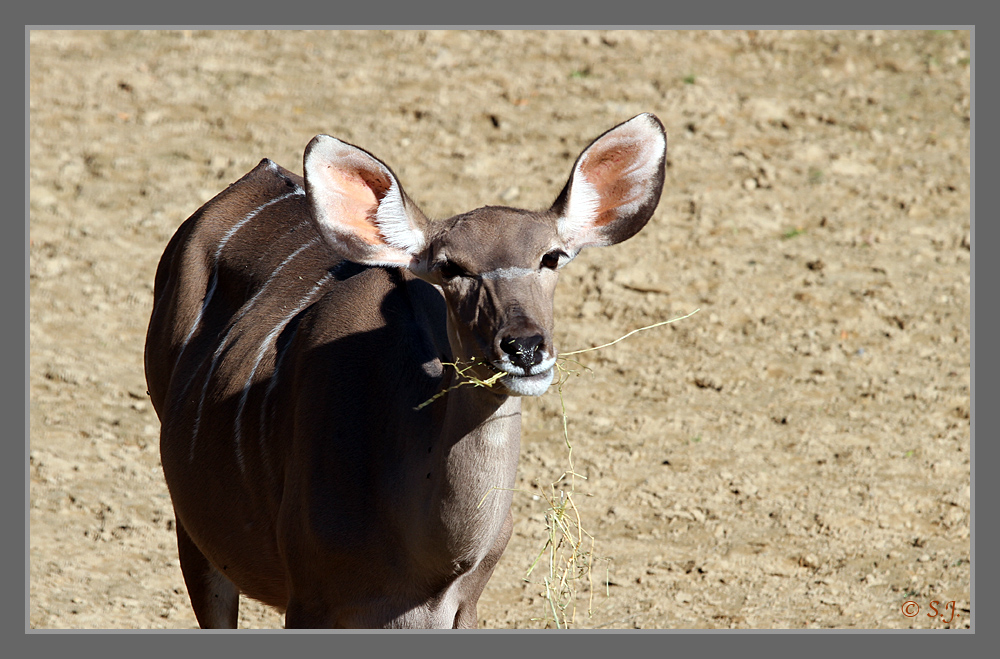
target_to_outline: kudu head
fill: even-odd
[[[403,267],[440,289],[447,301],[449,338],[456,361],[476,364],[471,371],[484,380],[500,372],[500,392],[518,396],[543,394],[552,382],[557,354],[553,344],[553,298],[559,270],[585,247],[612,245],[633,236],[647,223],[659,200],[664,178],[666,138],[661,122],[651,114],[641,114],[596,138],[577,158],[568,181],[550,209],[538,212],[489,205],[439,222],[430,223],[407,195],[390,168],[366,151],[323,134],[314,138],[304,153],[305,186],[318,230],[340,255],[359,264]]]

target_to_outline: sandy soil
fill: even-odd
[[[187,628],[195,625],[178,565],[170,506],[158,458],[158,423],[145,392],[142,353],[156,263],[172,232],[195,209],[266,156],[300,173],[302,149],[320,131],[362,145],[389,163],[428,216],[442,217],[491,202],[543,208],[555,198],[578,151],[602,131],[642,111],[656,112],[669,131],[669,169],[660,207],[643,233],[618,247],[587,252],[565,270],[557,297],[557,334],[563,351],[597,345],[638,327],[702,309],[692,317],[580,357],[591,372],[571,380],[564,390],[578,483],[575,498],[598,555],[592,616],[582,588],[575,626],[607,628],[861,628],[968,627],[970,619],[970,46],[967,32],[630,32],[340,33],[36,32],[30,36],[30,626],[37,628]],[[526,403],[514,536],[479,606],[482,628],[545,627],[541,585],[522,579],[545,538],[543,491],[569,466],[556,392]],[[281,627],[281,616],[249,600],[242,608],[241,627]],[[903,615],[908,600],[920,614]]]

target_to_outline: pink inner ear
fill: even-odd
[[[329,180],[329,188],[333,193],[332,198],[327,200],[329,214],[336,217],[339,223],[349,225],[356,236],[366,243],[373,246],[382,245],[384,241],[374,220],[380,202],[372,186],[375,181],[369,182],[365,177],[363,172],[327,167],[325,173]]]
[[[630,174],[638,167],[637,160],[641,155],[642,145],[635,143],[619,142],[606,148],[588,151],[581,165],[581,172],[589,183],[594,187],[600,201],[597,211],[595,226],[606,226],[618,217],[617,209],[641,198],[645,192],[641,186],[632,182]]]

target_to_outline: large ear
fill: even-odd
[[[604,133],[582,152],[575,162],[570,178],[551,209],[558,215],[558,233],[570,255],[585,247],[615,244],[633,236],[646,224],[658,204],[663,184],[667,142],[663,126],[655,115],[646,112]]]
[[[341,254],[351,261],[367,265],[385,265],[408,266],[425,245],[426,219],[404,193],[397,179],[389,167],[364,150],[326,135],[318,135],[305,147],[304,162],[306,191],[316,224],[323,237]]]

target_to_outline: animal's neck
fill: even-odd
[[[492,546],[509,511],[520,449],[521,398],[497,394],[485,388],[467,384],[447,391],[443,402],[441,443],[435,460],[436,470],[430,475],[434,481],[439,515],[448,539],[449,552],[457,563],[477,563]]]
[[[491,388],[475,385],[457,371],[454,364],[464,367],[473,363],[472,350],[460,340],[452,325],[453,319],[439,317],[433,310],[433,299],[423,296],[411,304],[419,325],[446,331],[430,330],[428,335],[437,357],[422,367],[426,375],[440,375],[443,395],[430,406],[430,446],[411,447],[423,454],[416,460],[427,469],[412,469],[401,475],[410,485],[405,491],[423,494],[396,501],[402,514],[421,518],[424,544],[420,555],[435,556],[435,564],[470,566],[479,562],[492,547],[509,512],[520,447],[521,398],[505,395],[500,384]],[[426,288],[411,285],[407,287],[411,294],[424,293]],[[477,373],[477,377],[489,377],[489,373]],[[404,443],[396,450],[407,450]]]

